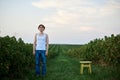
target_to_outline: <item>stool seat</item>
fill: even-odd
[[[92,63],[92,61],[80,61],[80,63]]]
[[[91,72],[91,65],[92,61],[80,61],[80,73],[83,74],[83,71],[84,67],[87,67],[90,74],[91,74],[92,70]]]

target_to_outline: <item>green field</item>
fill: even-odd
[[[56,50],[57,54],[58,54],[55,58],[51,59],[52,58],[48,59],[47,60],[47,74],[45,78],[45,80],[120,80],[118,79],[119,75],[115,70],[116,69],[112,69],[114,68],[109,66],[103,66],[105,67],[98,65],[100,64],[94,64],[93,62],[92,67],[92,74],[89,74],[87,71],[87,69],[84,70],[84,74],[80,74],[80,68],[79,59],[75,58],[72,58],[66,55],[65,56],[65,51],[66,53],[68,49],[73,48],[77,48],[81,46],[80,44],[80,46],[76,45],[52,45],[50,49]],[[35,71],[33,68],[28,75],[27,77],[26,75],[26,80],[41,80],[41,77],[38,77],[34,76],[35,72]]]

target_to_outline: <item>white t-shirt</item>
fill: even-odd
[[[43,35],[37,34],[36,36],[37,40],[36,45],[36,50],[46,50],[46,34],[44,33]]]

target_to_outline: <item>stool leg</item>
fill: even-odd
[[[91,70],[91,64],[89,64],[89,73],[91,74],[92,73]]]
[[[80,75],[81,73],[81,63],[80,65]]]
[[[83,74],[83,64],[81,64],[81,69],[80,73]]]

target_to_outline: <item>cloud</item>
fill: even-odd
[[[68,24],[72,22],[76,22],[78,25],[79,23],[78,21],[86,20],[86,22],[94,18],[98,18],[99,16],[99,18],[110,15],[116,11],[120,8],[119,3],[115,2],[115,0],[111,0],[107,1],[105,5],[101,6],[99,6],[95,5],[95,3],[91,1],[87,0],[39,0],[41,1],[33,2],[32,1],[32,5],[39,8],[44,9],[50,9],[52,8],[56,10],[53,15],[51,15],[44,17],[43,22],[53,23],[60,24]],[[48,13],[49,15],[49,12]]]
[[[73,20],[79,19],[78,18],[78,14],[73,13],[75,14],[71,13],[67,12],[69,11],[60,10],[58,11],[57,11],[55,15],[45,17],[43,20],[43,21],[52,23],[61,24],[67,24],[75,22]]]
[[[80,30],[83,31],[90,31],[94,29],[91,27],[83,26],[85,27],[80,27]]]
[[[54,7],[58,8],[59,7],[60,8],[62,4],[58,3],[60,4],[55,4],[59,2],[56,0],[55,1],[51,0],[40,0],[42,1],[32,2],[33,7],[34,6],[36,6],[36,7],[45,9],[50,8],[54,8]]]
[[[56,9],[61,8],[61,9],[64,8],[68,8],[66,9],[70,8],[69,9],[74,6],[74,7],[78,7],[80,5],[90,5],[91,3],[91,2],[80,0],[75,0],[77,1],[73,0],[38,0],[40,1],[32,2],[32,5],[37,7],[40,8],[45,8],[43,9],[52,8],[58,8]]]
[[[48,12],[46,13],[49,14],[42,17],[41,22],[42,22],[49,26],[52,26],[52,28],[51,32],[54,32],[55,36],[59,35],[61,39],[62,38],[64,34],[64,36],[70,38],[72,36],[75,38],[77,38],[73,36],[73,35],[80,34],[77,37],[81,36],[86,35],[87,38],[89,33],[92,38],[94,38],[91,36],[95,35],[99,35],[101,33],[103,35],[105,35],[113,33],[118,33],[118,27],[120,24],[119,22],[120,18],[119,16],[120,12],[120,2],[117,0],[99,0],[101,1],[95,0],[40,0],[38,1],[32,2],[32,5],[37,8],[42,9],[42,11]],[[53,11],[51,15],[50,9],[51,10]],[[66,33],[70,35],[65,36]],[[114,27],[115,30],[113,30],[113,28],[110,27]],[[62,32],[61,34],[61,30],[62,28]],[[49,31],[50,33],[50,28]],[[99,36],[94,36],[97,37]]]
[[[108,16],[106,15],[111,15],[119,11],[120,11],[120,2],[117,2],[117,0],[110,0],[108,1],[107,1],[106,5],[102,6],[99,11],[100,11],[100,12],[102,16],[104,15]]]
[[[72,23],[76,22],[80,17],[82,19],[83,16],[88,17],[90,17],[88,16],[92,14],[97,10],[90,7],[90,6],[94,5],[90,2],[81,0],[75,0],[77,1],[71,0],[39,0],[41,1],[33,2],[32,5],[41,9],[47,9],[45,10],[50,9],[55,9],[55,11],[53,15],[51,15],[44,17],[43,21],[45,22],[45,21],[49,23],[65,24],[68,24],[74,22]],[[86,7],[83,7],[84,6]],[[49,15],[49,12],[48,13]]]

